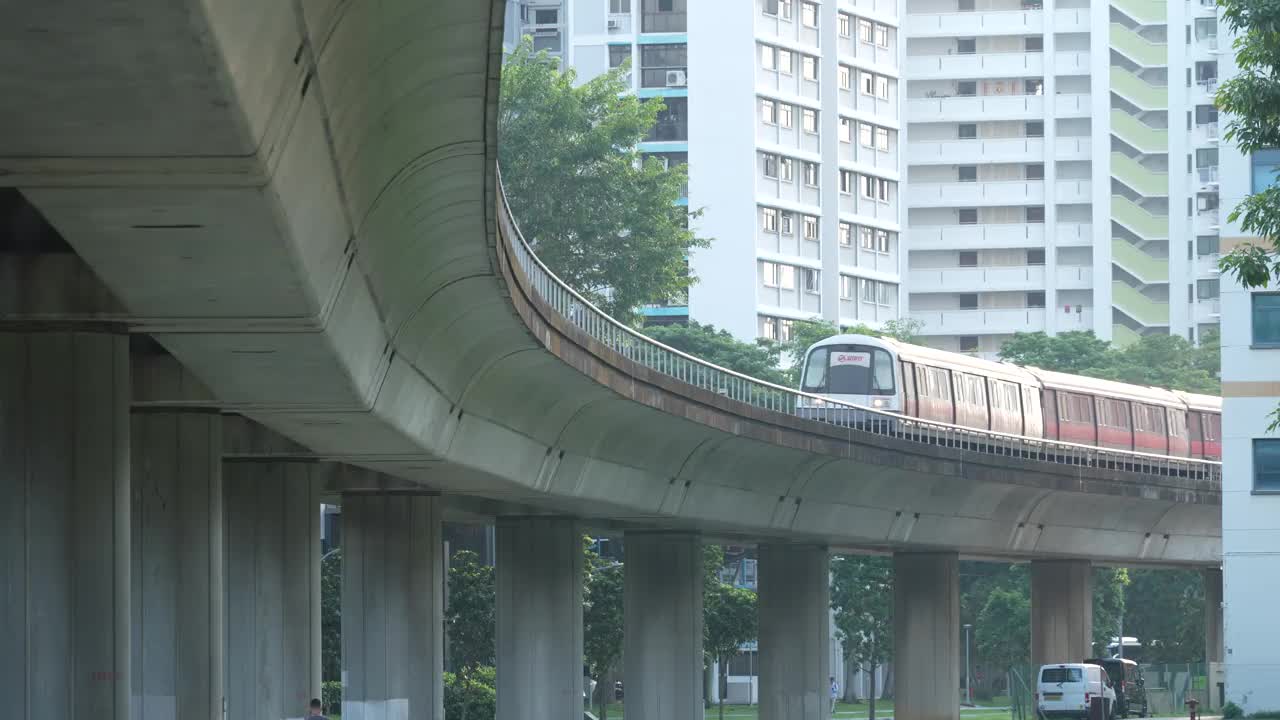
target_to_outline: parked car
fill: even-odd
[[[1116,715],[1123,718],[1149,716],[1149,708],[1141,666],[1133,660],[1126,658],[1098,658],[1084,660],[1088,664],[1097,664],[1105,669],[1116,692]]]
[[[1109,676],[1103,668],[1097,664],[1075,663],[1043,665],[1038,672],[1036,695],[1036,704],[1040,715],[1044,717],[1055,717],[1088,718],[1091,703],[1094,698],[1102,697],[1104,705],[1104,717],[1110,720],[1114,715],[1116,695]]]

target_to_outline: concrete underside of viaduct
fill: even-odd
[[[758,411],[627,364],[547,311],[516,274],[503,273],[506,241],[494,172],[503,3],[339,2],[146,2],[27,4],[0,31],[0,58],[11,69],[6,95],[23,100],[0,115],[0,170],[69,242],[79,256],[5,261],[73,293],[20,291],[4,298],[3,316],[13,323],[118,321],[156,339],[205,388],[216,408],[246,416],[292,440],[307,455],[345,461],[441,491],[482,515],[557,513],[625,527],[696,530],[725,537],[801,541],[839,548],[945,550],[983,557],[1058,557],[1175,565],[1215,565],[1220,555],[1220,491],[1215,483],[992,458],[958,450],[861,437],[857,432]]]

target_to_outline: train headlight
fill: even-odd
[[[883,399],[877,398],[872,400],[872,407],[876,408],[880,408],[885,406],[886,402]]]

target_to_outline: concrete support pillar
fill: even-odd
[[[0,692],[6,716],[28,720],[104,719],[129,720],[130,498],[129,417],[130,379],[127,335],[122,332],[50,330],[0,333]]]
[[[444,571],[440,497],[424,495],[346,494],[342,500],[343,565],[342,574],[342,662],[344,685],[342,717],[360,719],[443,720],[443,589]]]
[[[692,533],[626,533],[626,554],[624,592],[624,650],[623,659],[627,710],[639,717],[655,720],[702,720],[703,620],[703,551],[700,537]]]
[[[1204,570],[1205,626],[1206,662],[1213,663],[1222,663],[1225,659],[1223,606],[1223,576],[1221,567]]]
[[[132,688],[133,720],[223,720],[224,619],[221,414],[210,411],[134,411],[132,418]]]
[[[552,517],[505,517],[498,520],[496,532],[496,608],[497,720],[567,720],[583,717],[583,629],[582,606],[583,550],[581,529],[572,519]]]
[[[224,463],[226,655],[226,717],[253,720],[304,718],[308,699],[320,696],[321,672],[320,609],[320,497],[322,464],[302,461],[233,461]]]
[[[759,701],[761,720],[825,720],[830,717],[830,603],[828,550],[824,546],[762,545],[758,547]]]
[[[1092,565],[1086,560],[1051,560],[1031,562],[1031,646],[1033,666],[1053,663],[1080,662],[1092,655],[1092,606],[1093,596]]]
[[[897,553],[894,557],[894,656],[893,661],[895,709],[894,716],[903,720],[956,720],[959,716],[960,657],[959,580],[959,561],[956,553]]]

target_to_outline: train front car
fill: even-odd
[[[839,402],[831,403],[821,400],[802,398],[797,407],[797,414],[806,418],[843,425],[860,425],[869,424],[892,426],[891,413],[902,412],[900,382],[896,352],[889,344],[877,338],[863,335],[837,335],[815,344],[809,348],[804,363],[800,389],[804,392],[823,396]],[[849,405],[872,409],[876,412],[850,408]]]

